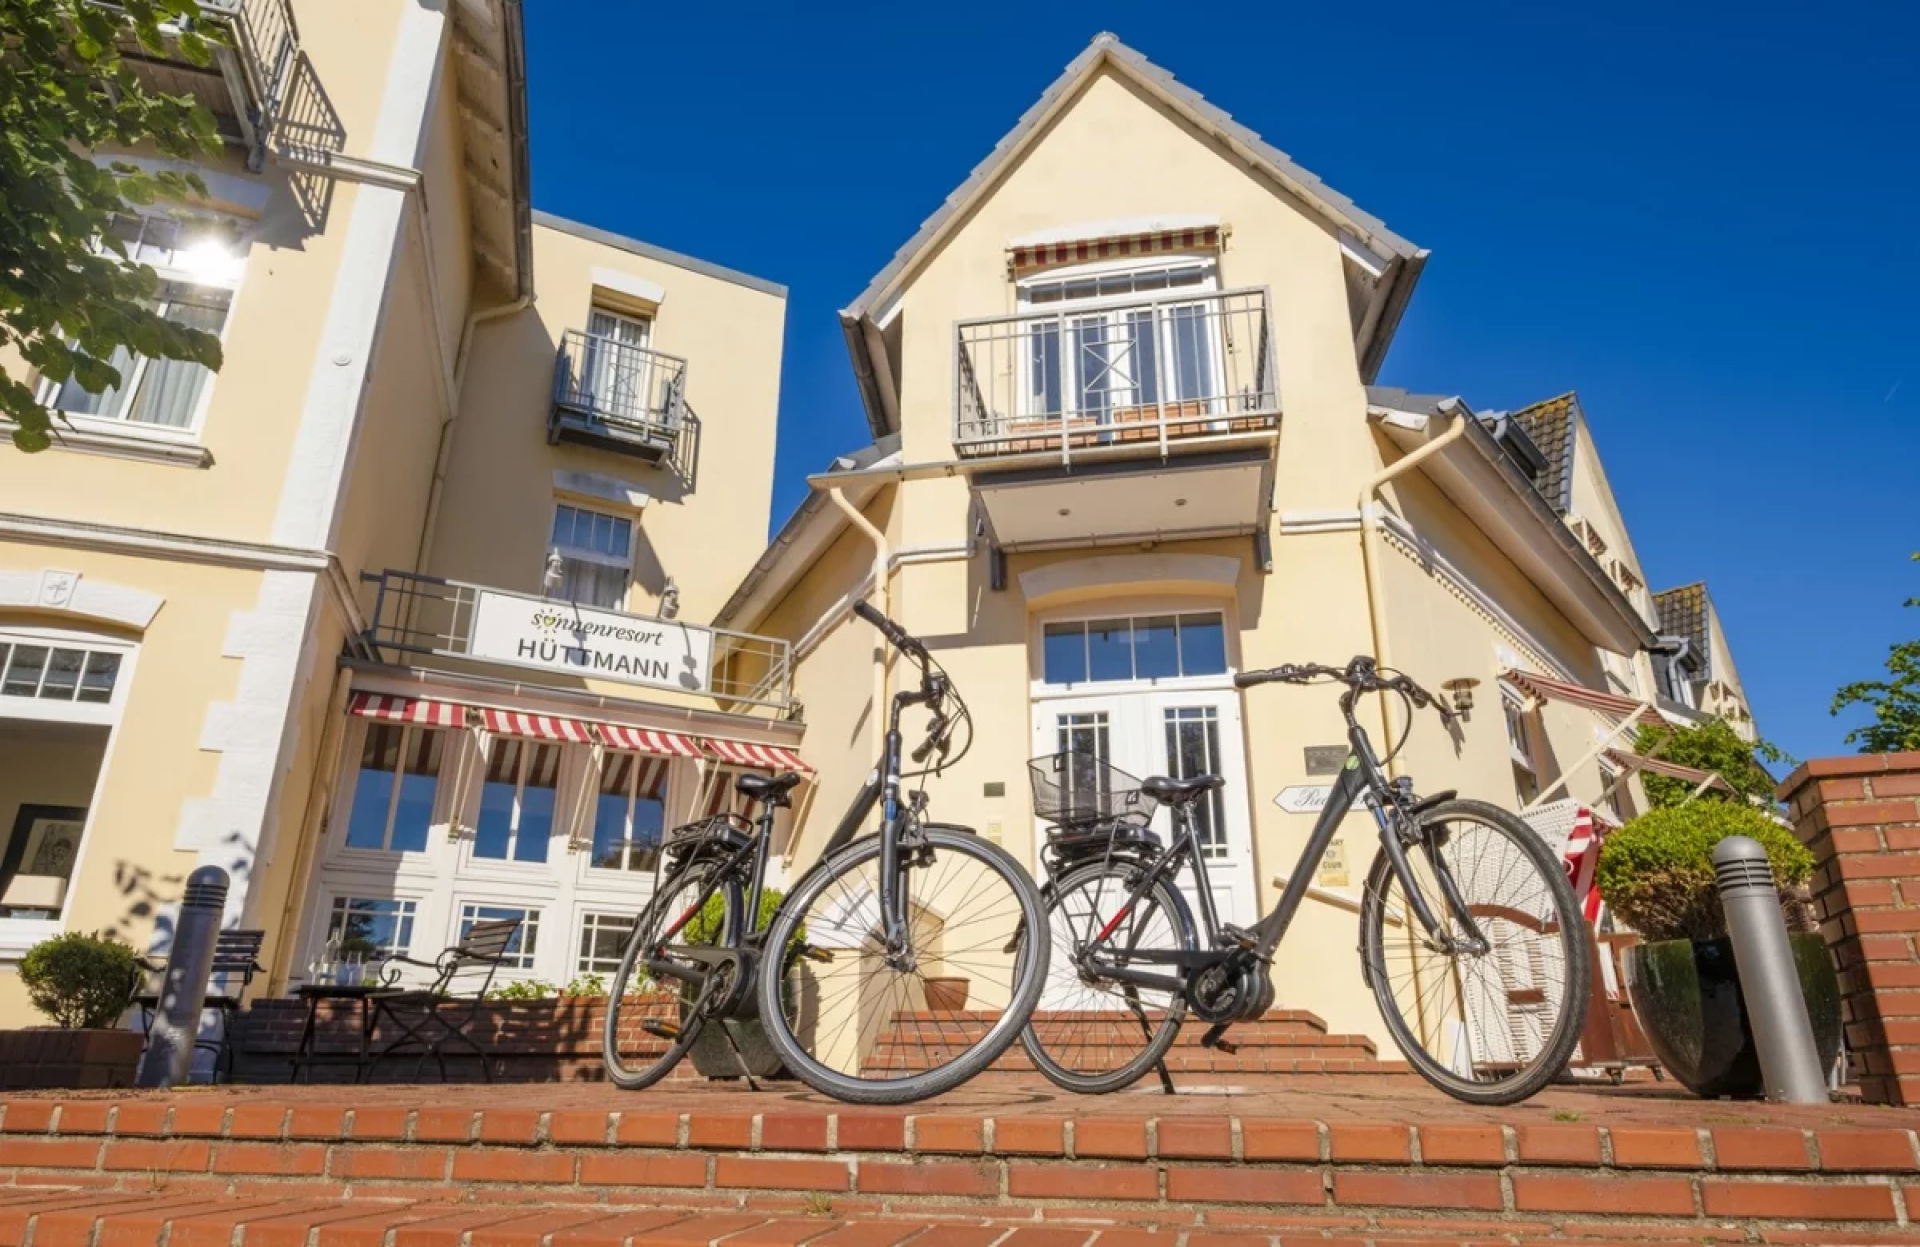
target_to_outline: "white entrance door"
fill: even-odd
[[[1254,877],[1239,697],[1230,690],[1146,691],[1037,699],[1034,708],[1034,756],[1070,751],[1087,753],[1134,776],[1220,774],[1227,781],[1224,785],[1192,806],[1198,846],[1220,921],[1246,926],[1258,919],[1258,895]],[[1183,870],[1179,879],[1198,920],[1199,904],[1189,871]],[[1170,813],[1156,813],[1153,826],[1170,842],[1172,831]]]

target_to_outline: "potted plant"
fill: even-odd
[[[120,1087],[133,1085],[143,1045],[143,1035],[117,1026],[133,999],[139,969],[133,949],[111,935],[75,933],[53,937],[30,948],[20,961],[19,976],[32,1004],[52,1021],[55,1029],[30,1029],[0,1034],[0,1065],[9,1087]]]
[[[929,976],[924,979],[926,1006],[929,1011],[937,1013],[958,1013],[965,1009],[969,997],[970,979],[959,976]]]
[[[1758,1095],[1763,1089],[1759,1062],[1743,1004],[1712,862],[1713,847],[1726,836],[1750,836],[1767,850],[1823,1067],[1831,1067],[1842,1037],[1838,980],[1805,896],[1814,865],[1811,854],[1791,833],[1754,806],[1702,801],[1649,811],[1606,839],[1598,866],[1597,883],[1616,920],[1635,930],[1644,942],[1624,950],[1624,977],[1634,1011],[1655,1055],[1680,1083],[1703,1097]]]

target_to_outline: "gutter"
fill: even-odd
[[[1363,385],[1373,384],[1387,354],[1430,253],[1422,247],[1403,260],[1380,314],[1359,361]]]
[[[528,124],[527,72],[522,0],[501,0],[510,150],[513,178],[513,205],[516,258],[516,298],[530,301],[534,295],[530,185],[531,181]]]
[[[877,441],[892,432],[887,423],[885,411],[864,326],[866,318],[864,309],[852,307],[839,312],[839,319],[849,352],[870,430]]]

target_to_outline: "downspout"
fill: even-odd
[[[1382,487],[1431,457],[1443,451],[1467,432],[1469,416],[1456,410],[1450,415],[1454,423],[1446,432],[1370,477],[1361,488],[1355,505],[1360,517],[1360,543],[1365,576],[1372,645],[1376,662],[1382,668],[1390,668],[1388,634],[1383,621],[1383,591],[1379,561],[1374,549],[1374,497]],[[1393,738],[1388,701],[1383,695],[1380,705],[1384,747],[1390,748]],[[1387,764],[1390,776],[1398,773],[1398,763],[1390,757]],[[1441,406],[1456,405],[1450,400]]]
[[[437,525],[451,451],[453,428],[463,400],[464,379],[475,329],[478,325],[520,312],[533,304],[534,296],[530,292],[507,303],[471,313],[465,320],[453,370],[451,402],[439,434],[420,540],[413,566],[415,573],[424,571],[425,556],[431,548]]]
[[[880,595],[882,613],[892,617],[889,567],[890,549],[885,535],[853,504],[846,498],[841,487],[833,486],[828,491],[829,498],[855,528],[861,531],[873,545],[875,551],[871,577],[874,592]],[[883,749],[886,729],[887,688],[886,647],[876,642],[874,652],[873,697],[872,723],[874,739],[874,757],[880,756]]]

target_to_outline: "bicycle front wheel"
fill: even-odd
[[[767,1034],[791,1071],[821,1093],[854,1103],[893,1104],[916,1101],[953,1088],[987,1068],[1015,1040],[1038,1001],[1048,962],[1046,914],[1037,887],[1007,852],[960,828],[926,827],[924,853],[903,853],[901,885],[910,946],[891,957],[886,950],[880,909],[880,838],[857,840],[815,867],[785,900],[768,930],[767,949],[782,949],[782,972],[762,975],[760,1010]]]
[[[639,919],[611,985],[603,1037],[603,1057],[609,1080],[623,1089],[636,1090],[651,1086],[672,1071],[697,1039],[707,1019],[697,1006],[703,990],[696,979],[675,977],[674,969],[690,976],[707,972],[695,949],[738,946],[743,933],[744,906],[740,884],[732,877],[718,878],[715,863],[697,861],[669,873]]]
[[[1182,973],[1167,954],[1191,952],[1198,946],[1193,921],[1180,891],[1164,878],[1156,880],[1134,907],[1124,909],[1144,867],[1123,861],[1097,861],[1064,874],[1049,902],[1049,928],[1052,945],[1047,982],[1033,1019],[1021,1034],[1022,1045],[1039,1070],[1057,1087],[1083,1094],[1105,1094],[1126,1088],[1153,1068],[1176,1040],[1187,1008],[1183,991],[1118,982],[1081,969],[1080,952],[1105,934],[1100,956],[1112,965],[1175,977]],[[1159,953],[1159,958],[1129,956],[1134,953]]]
[[[1405,884],[1382,849],[1369,874],[1361,911],[1362,951],[1365,967],[1386,1027],[1414,1069],[1435,1086],[1465,1103],[1503,1105],[1529,1098],[1565,1069],[1585,1022],[1590,974],[1587,926],[1562,866],[1542,838],[1517,816],[1486,803],[1455,799],[1421,814],[1421,839],[1406,849],[1414,887],[1439,923],[1437,940],[1417,916]],[[1483,948],[1466,947],[1473,935],[1448,897],[1448,882],[1485,942]]]

